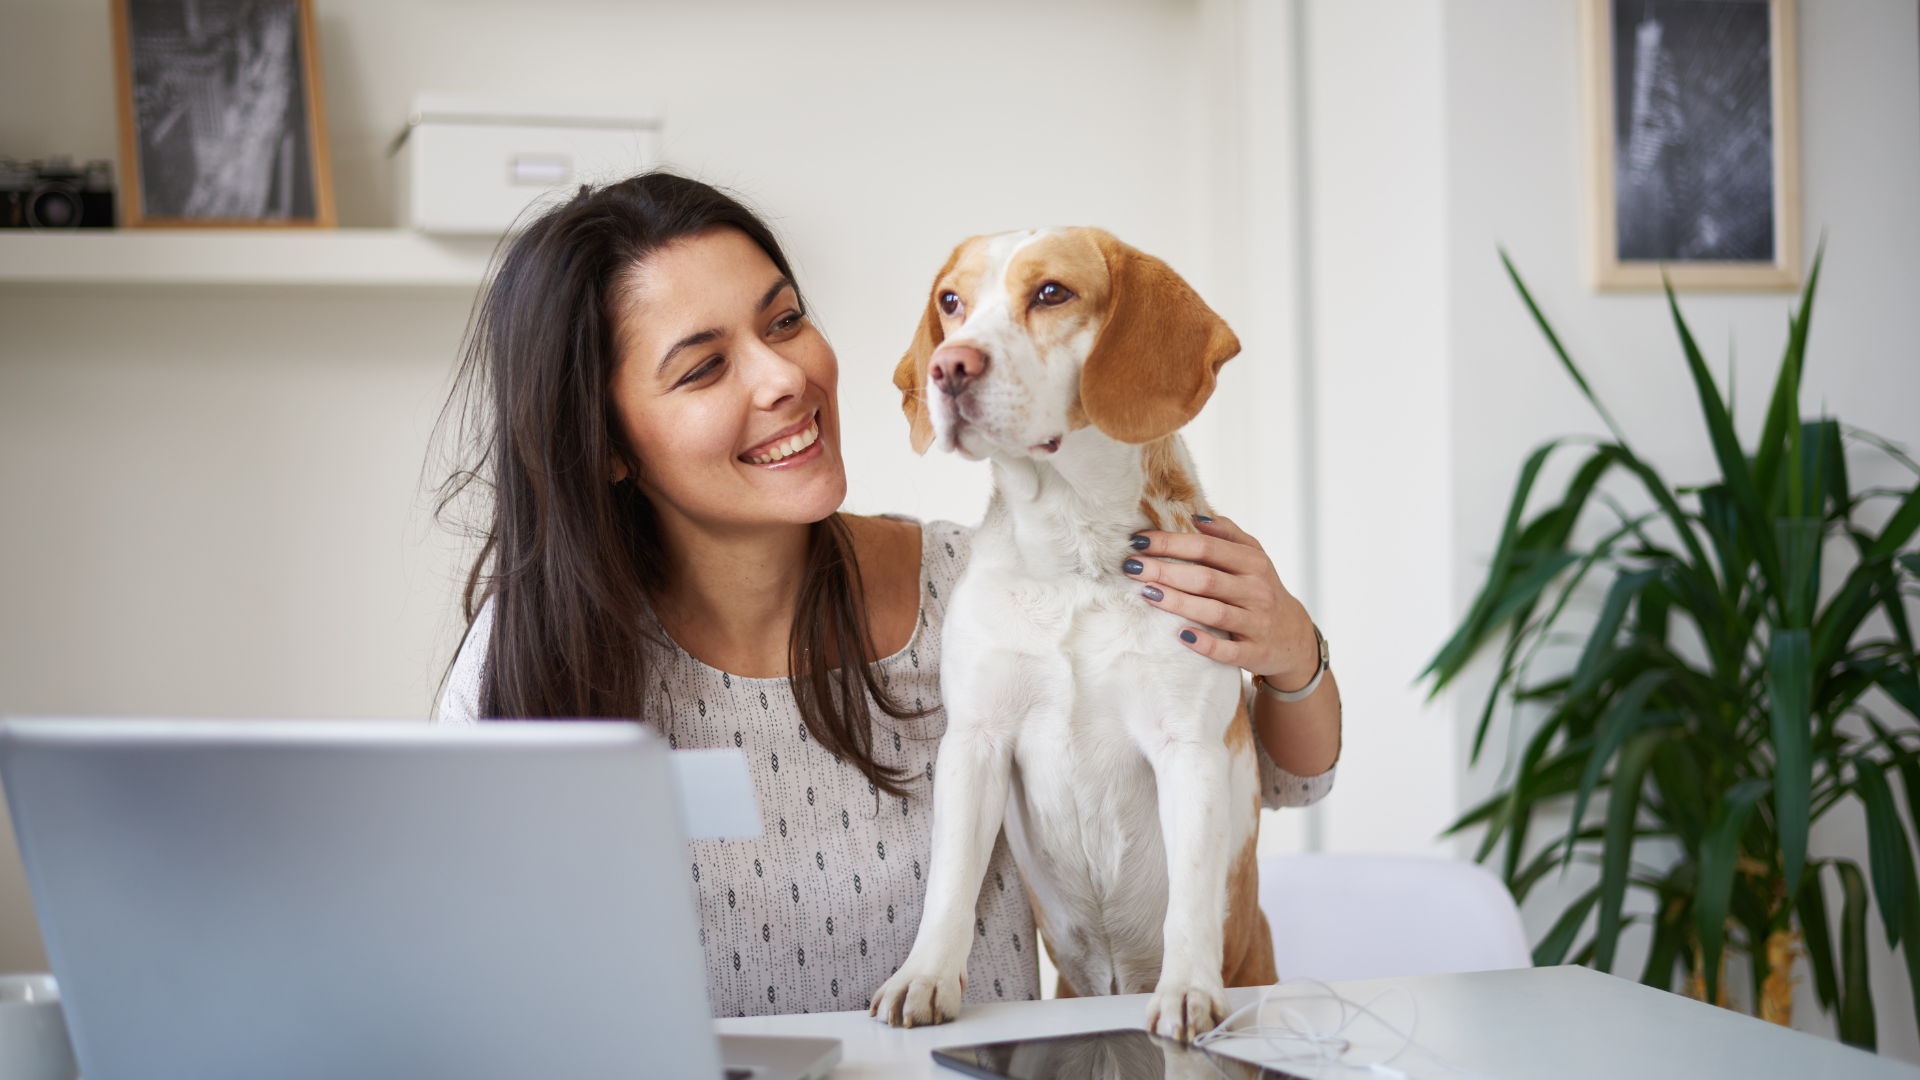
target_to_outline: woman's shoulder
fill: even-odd
[[[889,549],[901,565],[911,565],[912,554],[917,547],[917,561],[925,577],[952,579],[964,568],[970,549],[974,527],[942,519],[924,521],[908,515],[887,513],[869,516],[846,515],[858,546],[870,549]]]
[[[921,578],[939,589],[955,581],[966,566],[970,553],[974,527],[942,519],[924,521],[907,515],[881,514],[864,520],[879,528],[917,531]]]
[[[889,514],[860,519],[862,528],[872,533],[886,532],[894,534],[897,554],[882,577],[898,584],[876,590],[880,595],[895,597],[900,611],[917,620],[911,631],[898,636],[876,635],[883,655],[902,655],[917,666],[920,658],[908,648],[925,633],[933,635],[921,643],[937,650],[939,629],[942,625],[952,589],[968,563],[973,528],[943,519],[924,521],[905,515]],[[911,582],[916,594],[911,598],[893,589]],[[897,651],[889,647],[894,640],[904,642]]]

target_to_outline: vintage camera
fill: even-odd
[[[0,157],[0,228],[22,228],[43,231],[62,231],[80,228],[112,228],[115,223],[114,173],[109,161],[91,161],[82,168],[74,166],[70,158],[56,157],[41,161],[21,162]]]

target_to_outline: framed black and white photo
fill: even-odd
[[[1801,278],[1794,0],[1583,0],[1592,199],[1592,280],[1597,289],[1660,289],[1663,273],[1677,289],[1794,289]]]
[[[309,0],[113,0],[122,154],[123,223],[129,226],[331,227],[335,221],[317,52]]]

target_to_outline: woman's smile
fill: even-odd
[[[738,456],[740,460],[752,465],[770,468],[792,468],[820,458],[824,452],[819,443],[820,430],[817,409],[796,424]]]

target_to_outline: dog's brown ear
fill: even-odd
[[[1213,391],[1220,366],[1240,351],[1240,342],[1228,326],[1171,267],[1161,260],[1135,249],[1096,229],[1092,234],[1106,261],[1111,281],[1106,320],[1083,366],[1080,387],[1081,408],[1093,425],[1110,437],[1129,444],[1142,444],[1174,432],[1196,416]]]
[[[924,454],[934,434],[926,402],[926,388],[930,357],[944,337],[938,311],[930,294],[920,323],[910,346],[896,367],[892,381],[902,394],[902,408],[909,421],[911,443],[916,453]]]
[[[927,379],[931,355],[944,340],[944,332],[936,302],[940,282],[957,264],[963,252],[974,240],[970,239],[956,246],[930,286],[925,308],[912,342],[895,369],[892,382],[902,393],[902,408],[909,421],[911,442],[916,453],[924,454],[934,435],[926,400]]]

